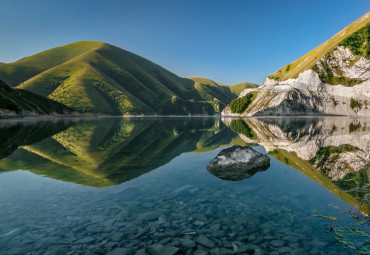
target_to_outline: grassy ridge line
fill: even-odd
[[[318,60],[322,57],[328,52],[335,47],[344,39],[356,31],[360,29],[370,22],[370,11],[363,16],[343,29],[335,35],[330,39],[317,47],[302,57],[287,65],[281,68],[268,77],[270,78],[282,81],[291,78],[297,78],[299,74],[305,70],[313,67]]]
[[[99,42],[91,41],[85,41],[82,43],[78,42],[40,52],[34,55],[23,58],[13,63],[0,63],[0,75],[1,79],[12,87],[14,87],[29,79],[38,74],[72,59],[86,52],[100,47],[103,43]]]
[[[224,85],[229,87],[233,94],[236,94],[234,95],[239,96],[241,92],[248,88],[258,88],[260,85],[253,83],[247,82],[243,82],[235,85]]]

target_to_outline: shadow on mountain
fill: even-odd
[[[224,125],[219,119],[211,118],[130,118],[116,118],[102,119],[82,120],[65,130],[64,124],[60,127],[44,126],[45,132],[44,139],[36,139],[31,142],[12,145],[14,152],[9,156],[0,160],[0,169],[13,170],[21,169],[59,180],[97,187],[102,187],[114,185],[128,181],[163,165],[184,152],[201,152],[213,149],[221,145],[230,144],[237,135]],[[40,129],[40,125],[36,123],[29,127],[31,131]]]
[[[369,196],[370,192],[370,124],[368,119],[356,119],[340,117],[332,117],[320,118],[249,118],[243,119],[225,118],[221,120],[238,134],[247,143],[257,143],[263,146],[270,155],[282,162],[300,171],[312,179],[324,186],[339,197],[357,208],[365,214],[370,214]]]

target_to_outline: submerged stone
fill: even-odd
[[[252,148],[247,146],[234,145],[221,151],[213,160],[211,160],[207,166],[207,170],[214,175],[222,179],[227,180],[231,180],[236,181],[252,177],[256,172],[267,170],[270,165],[270,160],[268,156],[263,154],[256,151]]]
[[[149,253],[153,255],[171,255],[176,254],[179,249],[175,247],[167,245],[153,244],[148,249]]]
[[[196,242],[206,247],[211,249],[215,247],[215,246],[214,242],[210,240],[210,239],[203,235],[200,236],[196,238]]]
[[[188,238],[184,238],[180,239],[180,241],[181,245],[185,247],[186,248],[192,248],[196,246],[196,243],[192,240]]]
[[[117,248],[105,254],[108,255],[130,255],[134,254],[134,250],[130,248]]]
[[[280,240],[273,240],[272,242],[271,240],[271,245],[275,247],[280,247],[284,245],[284,241]]]

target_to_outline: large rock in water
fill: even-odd
[[[213,160],[211,160],[207,166],[207,170],[214,175],[222,179],[227,180],[233,180],[235,181],[244,179],[249,178],[259,171],[263,171],[269,168],[270,164],[270,158],[266,155],[262,154],[247,146],[234,145],[221,151]]]

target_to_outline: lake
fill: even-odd
[[[366,254],[370,251],[369,240],[370,184],[370,120],[339,117],[223,119],[222,118],[84,118],[0,120],[0,254],[164,254],[260,254]],[[236,144],[250,146],[270,157],[270,167],[237,180],[228,179],[209,173],[205,167],[224,148]]]

